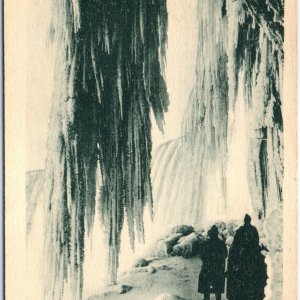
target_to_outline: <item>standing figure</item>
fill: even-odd
[[[227,250],[226,246],[224,242],[218,238],[218,229],[214,224],[208,233],[209,239],[203,246],[200,256],[202,260],[202,268],[199,277],[198,288],[198,292],[204,294],[204,300],[210,299],[210,294],[213,293],[215,294],[217,300],[221,300],[221,294],[224,293],[225,279],[225,260],[227,256]]]
[[[266,285],[267,276],[266,269],[266,265],[264,261],[265,257],[261,253],[261,249],[259,245],[259,237],[257,229],[251,225],[251,217],[246,213],[244,220],[244,225],[238,229],[235,236],[229,252],[228,265],[227,296],[228,300],[260,300],[264,299],[264,289]]]

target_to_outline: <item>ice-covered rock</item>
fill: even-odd
[[[167,257],[169,255],[168,250],[168,249],[167,245],[164,240],[159,240],[157,244],[157,246],[154,254],[156,255],[154,256],[161,257]]]
[[[219,231],[219,233],[226,229],[226,224],[223,222],[219,222],[215,223],[215,227],[216,225]]]
[[[233,229],[227,229],[227,228],[220,233],[220,234],[223,240],[227,240],[227,238],[232,237],[235,235],[235,231],[234,233]]]
[[[186,258],[192,257],[198,254],[199,254],[201,247],[203,243],[204,239],[202,236],[198,235],[194,232],[186,236],[185,236],[179,239],[178,244],[173,247],[173,251],[175,255],[180,256],[182,256]]]
[[[234,220],[233,222],[233,220],[231,221],[226,224],[226,228],[229,229],[233,229],[237,227],[238,227],[238,222]]]
[[[204,237],[207,237],[208,235],[208,231],[206,230],[204,231],[203,231],[201,235]]]
[[[179,241],[179,239],[183,237],[185,235],[181,233],[174,233],[172,234],[168,237],[165,240],[166,243],[173,246],[174,245]]]
[[[228,236],[226,239],[225,243],[227,244],[225,245],[231,246],[232,242],[233,244],[234,237],[232,236]]]
[[[169,256],[172,252],[173,250],[173,246],[177,243],[179,239],[183,237],[183,234],[181,233],[173,233],[170,235],[165,239],[160,240],[158,241],[156,249],[155,254],[157,257],[165,257]]]
[[[194,231],[197,232],[197,233],[202,235],[203,234],[205,230],[201,227],[197,228],[196,227]]]
[[[175,226],[172,230],[172,233],[180,233],[184,236],[186,236],[192,233],[193,231],[194,233],[194,228],[193,226],[185,225],[177,225],[179,226]]]

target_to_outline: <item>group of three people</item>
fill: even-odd
[[[221,295],[225,289],[225,278],[227,274],[227,299],[232,300],[262,300],[264,297],[264,289],[266,285],[267,276],[266,267],[259,243],[259,237],[257,229],[251,225],[251,217],[246,213],[244,220],[244,225],[239,228],[236,233],[228,254],[227,248],[224,242],[218,236],[219,234],[218,229],[214,224],[208,233],[209,239],[204,245],[201,251],[200,255],[202,262],[202,268],[199,277],[198,288],[198,292],[204,294],[204,300],[210,299],[210,294],[215,294],[217,300],[221,300]],[[228,265],[226,273],[225,271],[225,263],[228,255]]]

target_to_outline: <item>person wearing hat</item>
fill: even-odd
[[[236,242],[243,243],[245,248],[248,244],[254,247],[259,247],[259,235],[257,229],[252,225],[251,224],[251,219],[250,215],[246,214],[245,213],[244,221],[244,225],[239,228],[236,233],[234,241]]]
[[[230,300],[260,300],[264,299],[264,288],[266,285],[267,276],[266,269],[266,265],[264,261],[264,257],[261,253],[261,249],[259,245],[259,237],[257,229],[251,225],[251,218],[247,213],[244,218],[244,225],[239,228],[236,233],[232,244],[230,248],[228,260],[227,283],[227,298]]]
[[[225,244],[222,240],[218,238],[218,228],[214,225],[208,232],[209,239],[204,245],[201,252],[200,256],[202,261],[202,268],[199,276],[198,287],[198,292],[204,294],[204,299],[206,300],[210,299],[210,294],[215,294],[217,300],[221,300],[221,294],[224,293],[225,281],[225,260],[228,254],[227,249]]]

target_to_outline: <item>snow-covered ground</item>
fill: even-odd
[[[149,300],[154,300],[163,294],[168,295],[178,296],[184,299],[197,300],[202,298],[197,292],[198,284],[198,278],[201,268],[201,261],[199,258],[187,259],[180,257],[170,257],[168,258],[161,258],[150,263],[148,267],[144,267],[144,270],[138,269],[136,271],[132,270],[132,273],[128,272],[119,279],[119,284],[133,287],[132,290],[127,293],[121,294],[113,289],[104,289],[88,298],[90,300],[104,299],[111,300],[115,299],[132,300],[138,300],[142,299]],[[152,273],[148,271],[151,268],[156,271]],[[221,299],[226,299],[225,297]]]
[[[35,289],[36,299],[43,299],[44,276],[43,272],[44,262],[43,250],[44,232],[44,197],[42,181],[42,175],[37,181],[37,177],[31,182],[35,182],[32,191],[32,197],[28,203],[28,222],[30,230],[27,236],[27,256],[28,284],[30,290]],[[268,248],[270,252],[265,252],[269,278],[268,285],[265,290],[267,300],[282,300],[282,208],[279,207],[271,212],[264,223],[254,220],[254,225],[258,228],[261,242]],[[84,299],[92,295],[95,295],[106,286],[106,252],[104,244],[104,236],[98,216],[96,216],[93,230],[90,237],[86,237],[85,245],[84,282]],[[140,257],[147,257],[149,250],[155,244],[157,239],[170,229],[151,222],[150,215],[145,213],[145,232],[146,244],[142,245],[137,243],[135,253],[131,250],[127,231],[126,222],[123,230],[120,257],[119,277],[125,271],[131,270],[133,263]],[[166,276],[166,280],[171,282],[175,271],[178,273],[175,266],[172,272],[169,270],[158,271],[156,275],[150,274],[137,274],[131,276],[129,281],[132,285],[134,280],[148,280],[147,275],[160,282],[160,276]],[[200,263],[195,261],[198,266],[190,266],[190,261],[184,259],[174,258],[178,265],[183,267],[184,263],[188,264],[187,269],[195,270],[189,276],[188,281],[188,285],[193,286],[200,270]],[[177,282],[178,286],[175,291],[181,295],[178,291],[186,289],[180,286],[187,284],[182,278],[177,279],[173,282]],[[146,286],[142,285],[140,291],[146,291]],[[126,283],[123,277],[120,277],[120,283]],[[138,292],[138,290],[130,292],[131,295]],[[170,207],[169,212],[172,216],[172,208]],[[238,225],[242,225],[242,220],[239,220]],[[213,224],[208,224],[206,229]],[[172,259],[166,261],[172,263]],[[153,295],[153,291],[148,295]]]

